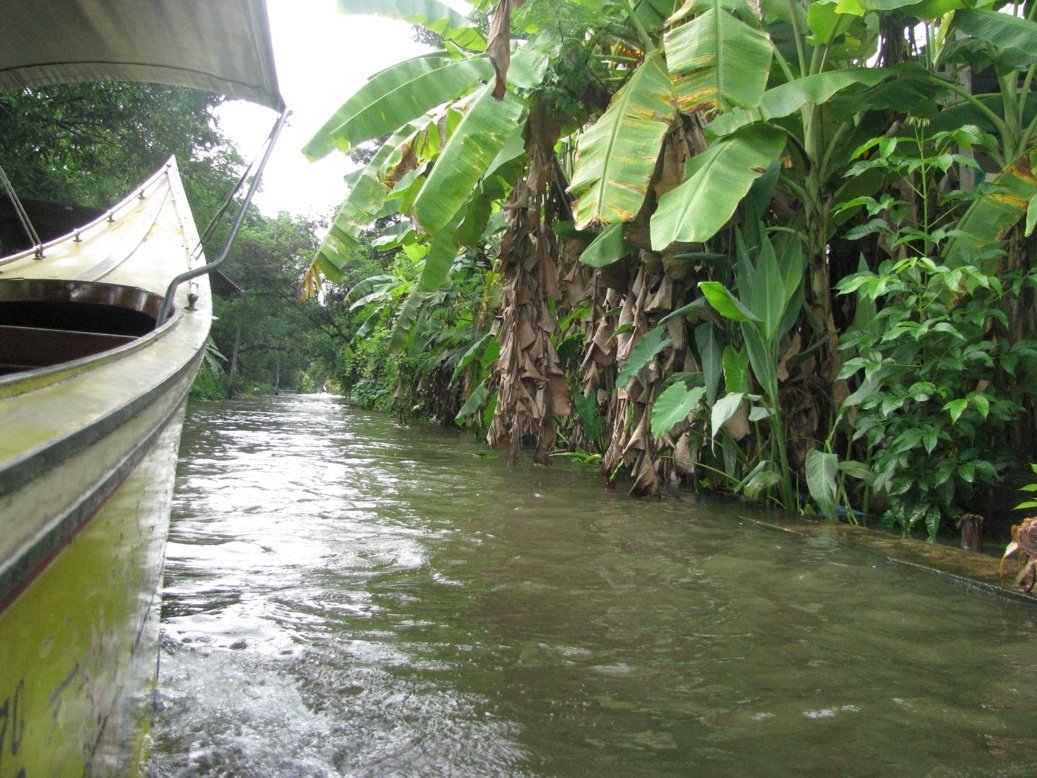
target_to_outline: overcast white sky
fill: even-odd
[[[410,25],[382,18],[347,15],[337,12],[337,0],[267,0],[277,68],[282,93],[292,115],[278,142],[263,179],[263,188],[255,201],[261,210],[272,217],[282,210],[314,218],[329,214],[346,196],[342,176],[349,168],[349,161],[339,152],[311,164],[302,154],[300,149],[349,96],[377,71],[422,52],[422,48],[411,40]],[[246,160],[253,159],[277,118],[273,112],[241,101],[221,107],[220,126],[237,142]]]

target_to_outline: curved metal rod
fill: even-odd
[[[207,273],[221,265],[226,258],[236,238],[252,199],[258,188],[266,165],[269,160],[276,141],[291,112],[286,110],[280,116],[270,134],[268,145],[238,214],[228,236],[222,251],[216,260],[178,275],[169,284],[162,307],[159,313],[156,326],[162,326],[172,313],[174,295],[178,287],[183,283]]]

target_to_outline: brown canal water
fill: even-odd
[[[548,469],[508,463],[463,434],[360,411],[331,396],[291,396],[193,406],[185,428],[166,571],[153,776],[277,776],[979,776],[1037,775],[1037,607],[980,591],[948,577],[900,565],[825,528],[796,535],[759,525],[752,510],[726,501],[642,501],[604,490],[594,470],[563,461]]]

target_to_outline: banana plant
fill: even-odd
[[[577,230],[599,225],[611,225],[632,221],[640,209],[659,156],[663,138],[677,114],[673,85],[661,51],[651,52],[612,100],[608,109],[579,139],[576,163],[569,189],[577,198],[573,208]]]
[[[310,160],[317,160],[336,150],[347,152],[364,142],[396,132],[402,127],[444,104],[455,100],[470,92],[492,73],[492,66],[487,57],[455,59],[445,53],[437,52],[406,60],[378,73],[347,100],[304,147],[303,152]]]
[[[447,48],[479,52],[487,50],[487,41],[481,30],[469,19],[448,5],[435,0],[339,0],[338,6],[341,13],[356,15],[374,15],[395,19],[422,27],[439,36]]]
[[[358,177],[315,264],[314,279],[335,273],[367,226],[394,210],[408,218],[411,239],[427,248],[410,312],[451,277],[459,246],[493,239],[489,232],[504,222],[488,218],[526,205],[521,198],[502,203],[523,180],[531,114],[538,105],[567,106],[555,115],[564,130],[560,144],[577,150],[568,175],[575,227],[585,237],[601,234],[581,258],[590,267],[603,267],[631,254],[630,245],[673,257],[724,251],[730,224],[765,171],[781,168],[774,207],[787,206],[784,228],[807,236],[803,246],[785,238],[742,240],[733,290],[708,281],[701,291],[740,338],[771,422],[772,461],[783,475],[783,500],[792,499],[777,383],[775,348],[797,315],[814,325],[821,385],[838,371],[823,344],[834,342],[828,248],[841,226],[830,209],[840,200],[851,152],[867,138],[885,131],[883,110],[910,100],[915,107],[933,108],[933,97],[951,87],[916,66],[874,66],[882,19],[931,19],[958,6],[957,0],[842,0],[838,3],[797,0],[690,0],[677,9],[671,0],[611,3],[586,0],[527,2],[514,31],[526,41],[509,49],[504,20],[516,2],[500,0],[487,45],[458,33],[465,25],[433,0],[349,1],[344,9],[383,12],[437,29],[444,39],[444,50],[379,74],[332,118],[307,149],[314,156],[388,136],[388,140]],[[535,20],[578,11],[587,23],[576,30]],[[575,72],[585,79],[576,93],[558,86]],[[691,399],[674,391],[672,413],[679,413]],[[716,409],[714,380],[706,380],[704,397]],[[782,299],[784,313],[776,329],[772,318]],[[719,348],[708,370],[716,380]],[[665,156],[682,143],[684,156]],[[810,305],[800,307],[794,295],[802,294]]]
[[[650,180],[662,152],[663,138],[680,113],[690,114],[703,110],[727,111],[735,107],[753,107],[763,93],[771,60],[771,44],[746,2],[696,1],[686,3],[666,20],[668,29],[661,44],[643,35],[644,60],[610,102],[609,110],[580,136],[570,190],[577,197],[574,207],[577,228],[631,222],[644,204]],[[752,181],[781,153],[781,145],[775,139],[765,147],[773,156],[763,160],[755,148],[760,132],[728,141],[725,153],[715,152],[712,166],[722,168],[723,180],[700,175],[696,187],[709,191],[700,200],[707,206],[705,212],[696,214],[672,204],[659,229],[653,219],[653,249],[662,250],[694,229],[699,240],[709,239],[727,223],[739,201],[727,191],[731,184],[744,196]],[[681,203],[690,190],[664,195],[671,204]],[[710,226],[695,230],[700,221]]]
[[[1037,161],[1037,103],[1033,95],[1034,80],[1037,75],[1037,9],[1031,4],[1026,7],[1026,18],[986,8],[963,8],[953,13],[953,26],[956,36],[941,52],[941,62],[969,67],[976,74],[993,74],[994,91],[977,93],[957,83],[947,84],[959,101],[944,112],[941,121],[956,126],[974,124],[993,133],[1000,141],[999,146],[987,151],[996,168],[991,187],[972,203],[957,225],[959,230],[944,251],[945,262],[958,266],[979,255],[990,255],[990,249],[1001,244],[1010,229],[1022,221],[1037,202],[1037,182],[1032,173]],[[1007,267],[1018,267],[1023,259],[1019,255],[1008,258]],[[972,83],[991,83],[977,75]]]

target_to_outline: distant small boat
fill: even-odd
[[[174,159],[108,212],[65,236],[0,259],[0,776],[132,774],[147,753],[147,715],[156,678],[160,587],[178,445],[186,396],[201,364],[213,314],[208,276],[188,277],[206,264]],[[6,4],[0,35],[0,90],[70,80],[130,79],[182,84],[255,100],[281,111],[263,0],[179,0],[174,4],[152,0],[110,0],[102,6],[90,0],[20,0]],[[150,37],[155,42],[155,62],[141,61]],[[23,37],[33,31],[47,42],[37,49]],[[70,59],[67,70],[52,59],[63,51]],[[175,38],[190,33],[188,45],[178,46]]]

